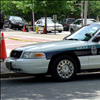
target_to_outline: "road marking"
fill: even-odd
[[[7,35],[10,36],[19,36],[23,38],[26,38],[24,37],[29,38],[35,38],[40,39],[53,40],[61,40],[59,39],[53,39],[40,37],[33,37],[35,36],[31,37],[33,36],[29,36],[17,35]],[[5,35],[7,36],[6,33]]]
[[[6,37],[6,39],[14,40],[19,41],[30,42],[37,42],[42,43],[39,41],[35,41],[25,40],[21,39],[9,38]]]

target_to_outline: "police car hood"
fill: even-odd
[[[66,50],[67,49],[75,48],[79,47],[86,46],[86,41],[82,41],[70,40],[63,40],[61,41],[57,41],[47,42],[32,44],[28,45],[17,48],[14,50],[21,50],[26,52],[30,51],[28,52],[41,52],[52,51],[56,51],[64,49]]]

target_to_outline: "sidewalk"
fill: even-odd
[[[32,31],[28,32],[21,32],[17,31],[15,35],[15,32],[7,32],[5,31],[3,32],[4,34],[5,39],[6,37],[5,42],[7,38],[8,39],[15,41],[24,41],[25,43],[29,42],[27,43],[33,43],[37,42],[35,43],[40,42],[53,41],[62,40],[63,38],[64,37],[70,34],[69,32],[58,33],[54,34],[55,33],[43,34],[38,34]],[[23,74],[18,73],[14,73],[14,72],[8,70],[5,65],[3,60],[2,62],[1,60],[0,65],[1,65],[0,68],[1,66],[0,70],[1,78],[5,78],[16,77],[21,77],[28,76]],[[9,57],[9,55],[12,49],[10,49],[6,48],[7,53],[7,57]],[[28,42],[25,42],[26,41]]]

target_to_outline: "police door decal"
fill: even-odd
[[[97,54],[97,50],[96,46],[92,46],[91,49],[91,53],[92,55],[96,55]]]

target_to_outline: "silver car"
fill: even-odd
[[[79,19],[75,20],[71,25],[70,23],[69,30],[71,33],[72,33],[81,27],[82,27],[82,19]],[[97,22],[95,19],[87,19],[86,25],[87,24],[91,24]],[[84,18],[83,20],[83,26],[84,24]]]

